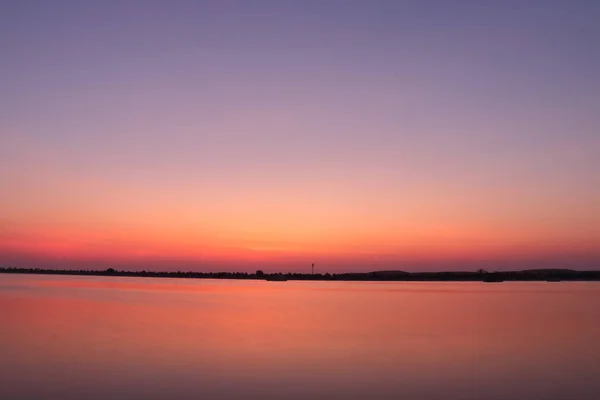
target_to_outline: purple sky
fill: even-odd
[[[282,266],[292,271],[317,258],[337,270],[384,268],[443,269],[440,265],[472,267],[480,261],[500,266],[567,264],[574,259],[579,268],[597,268],[600,257],[600,39],[600,2],[594,1],[213,1],[2,1],[0,9],[0,264],[31,266],[64,263],[91,265],[114,263],[137,268],[141,259],[155,266],[164,260],[199,269],[219,265],[234,269]]]

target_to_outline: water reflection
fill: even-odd
[[[0,398],[23,399],[186,398],[234,399],[238,398],[287,399],[321,398],[368,399],[482,399],[600,399],[600,347],[596,343],[600,333],[600,284],[590,283],[504,283],[500,285],[473,283],[270,282],[82,277],[7,276],[0,276]]]

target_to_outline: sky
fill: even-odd
[[[316,273],[400,269],[407,271],[546,268],[600,269],[600,3],[595,1],[180,1],[0,1],[0,265],[41,268],[103,268],[212,271],[308,271],[314,261]]]

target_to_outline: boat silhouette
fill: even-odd
[[[267,281],[287,281],[287,278],[282,275],[269,275],[265,277],[266,282]]]

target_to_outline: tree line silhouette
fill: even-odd
[[[519,271],[504,271],[488,272],[482,269],[474,272],[466,271],[431,272],[379,271],[360,273],[316,273],[269,273],[259,270],[254,273],[242,272],[222,272],[144,271],[121,271],[111,268],[104,270],[59,270],[34,268],[0,267],[0,273],[40,274],[55,275],[113,276],[124,277],[194,278],[199,279],[257,279],[278,280],[276,278],[283,278],[282,280],[350,281],[478,281],[487,282],[522,281],[600,281],[600,271],[581,271],[569,269],[531,269]]]

